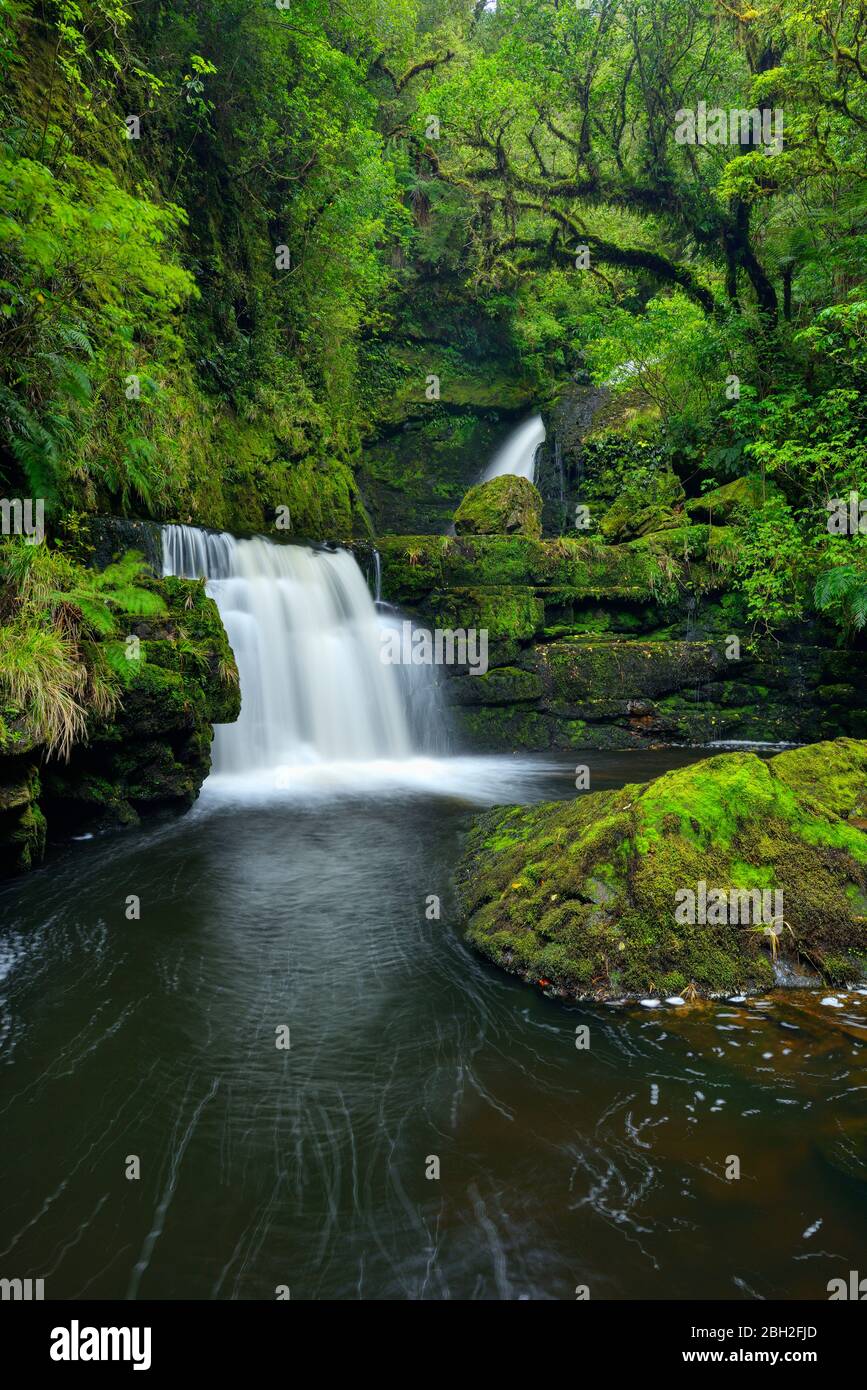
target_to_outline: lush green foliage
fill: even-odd
[[[755,621],[771,627],[804,614],[814,601],[845,631],[860,624],[861,537],[834,538],[826,527],[829,500],[867,491],[865,342],[867,109],[864,3],[781,0],[754,6],[694,0],[596,0],[585,8],[544,0],[503,0],[469,25],[458,61],[438,71],[430,105],[442,118],[443,138],[435,147],[418,139],[430,167],[473,201],[472,244],[476,283],[498,297],[513,296],[517,340],[542,383],[579,368],[630,402],[630,414],[665,452],[691,492],[757,471],[782,492],[752,523],[745,537],[739,573]],[[726,125],[726,142],[691,143],[678,138],[684,112],[696,113],[700,104],[726,112],[764,111],[783,145],[754,146],[750,124]]]
[[[73,744],[85,738],[90,718],[106,718],[116,707],[121,688],[116,673],[126,660],[120,625],[122,617],[157,617],[165,611],[161,597],[140,583],[144,569],[141,556],[130,553],[101,572],[86,569],[60,551],[14,539],[0,543],[0,689],[5,699],[4,721],[22,721],[28,737],[45,745],[47,753],[67,758]]]
[[[349,464],[357,452],[361,415],[357,377],[358,343],[392,277],[392,249],[401,244],[408,221],[393,162],[385,158],[368,73],[374,58],[409,47],[415,17],[403,2],[342,8],[305,0],[288,10],[244,1],[166,6],[148,1],[127,11],[113,0],[5,6],[2,29],[4,142],[0,156],[0,406],[11,438],[7,483],[62,504],[220,521],[259,520],[282,501],[300,532],[347,531],[356,503]]]
[[[43,496],[57,504],[260,529],[283,503],[297,535],[344,536],[367,525],[356,478],[364,437],[416,421],[405,452],[385,449],[372,470],[386,489],[418,489],[418,468],[436,471],[440,491],[454,485],[442,456],[476,436],[477,412],[550,399],[571,379],[603,384],[629,407],[588,458],[587,498],[637,497],[650,476],[674,468],[689,495],[755,473],[778,491],[745,527],[738,576],[756,624],[775,626],[820,611],[848,638],[863,625],[863,537],[829,534],[827,502],[867,488],[867,62],[864,52],[867,0],[773,0],[756,6],[719,0],[594,0],[585,7],[548,0],[359,0],[294,0],[288,9],[252,0],[80,0],[7,0],[0,11],[0,409],[9,445],[0,458],[5,489]],[[783,114],[782,148],[757,148],[742,122],[726,143],[683,143],[680,117],[699,107]],[[423,397],[428,372],[447,384],[440,406]]]

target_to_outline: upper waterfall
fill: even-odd
[[[541,415],[536,414],[523,422],[509,435],[490,463],[484,474],[483,481],[507,474],[525,477],[531,482],[535,481],[536,458],[537,450],[546,437],[545,427]]]
[[[243,709],[236,724],[215,727],[213,762],[215,773],[237,773],[309,763],[409,758],[413,748],[398,669],[381,662],[380,620],[359,567],[350,553],[274,544],[262,538],[245,540],[172,524],[163,528],[163,573],[207,580],[208,591],[218,605],[239,669]]]

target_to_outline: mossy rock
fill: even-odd
[[[389,602],[415,604],[433,590],[456,587],[531,586],[546,590],[556,599],[570,601],[604,597],[610,601],[620,600],[653,602],[668,588],[677,589],[677,575],[689,559],[692,579],[708,590],[714,582],[701,563],[709,551],[709,532],[719,533],[713,542],[718,548],[727,529],[680,525],[675,531],[659,533],[624,545],[607,545],[591,539],[540,540],[524,536],[464,535],[453,537],[436,536],[388,535],[377,538],[376,546],[381,558],[383,595]],[[370,544],[360,542],[353,548],[362,563],[369,568]]]
[[[491,752],[537,752],[549,749],[552,745],[551,720],[535,710],[517,706],[480,705],[457,707],[452,712],[452,722],[459,742],[476,750]]]
[[[628,489],[611,504],[599,523],[600,532],[609,541],[626,541],[651,533],[674,528],[682,524],[682,517],[674,510],[681,507],[685,497],[683,485],[673,472],[661,472],[650,480],[641,492]]]
[[[193,803],[210,769],[210,751],[213,724],[235,721],[241,706],[236,664],[216,605],[206,593],[203,582],[170,577],[152,584],[165,600],[166,614],[154,620],[129,620],[128,636],[139,638],[139,658],[117,665],[123,684],[120,705],[108,721],[91,723],[88,742],[75,746],[67,762],[52,760],[44,765],[40,799],[53,837],[91,828],[136,824],[142,814],[159,809],[183,810]]]
[[[443,586],[443,556],[446,538],[441,536],[401,535],[379,537],[375,544],[381,560],[383,597],[393,603],[414,603],[432,590]],[[354,549],[359,559],[363,561],[370,553],[370,545],[357,545]]]
[[[38,798],[40,787],[38,769],[36,763],[24,758],[2,758],[0,762],[0,814],[12,811],[20,811]]]
[[[44,855],[46,835],[46,822],[38,802],[41,789],[39,770],[35,763],[25,758],[3,758],[0,762],[0,873],[16,873],[37,867]]]
[[[25,715],[17,710],[13,712],[7,710],[0,718],[0,763],[7,758],[13,759],[22,756],[38,747],[38,739]],[[4,774],[0,770],[0,778]]]
[[[10,836],[12,851],[12,870],[24,871],[37,867],[42,861],[45,851],[47,825],[45,817],[39,805],[34,801],[22,811]]]
[[[489,705],[502,705],[533,701],[542,695],[542,681],[537,673],[510,666],[504,666],[489,670],[485,674],[460,676],[449,681],[446,687],[447,696],[451,703],[466,706]]]
[[[606,512],[600,522],[600,531],[608,541],[620,542],[678,527],[680,520],[673,512],[663,506],[653,505],[638,507],[625,499],[618,499]]]
[[[468,589],[458,588],[431,594],[424,610],[425,615],[435,628],[487,631],[489,640],[505,639],[515,642],[527,640],[544,628],[544,605],[531,588],[518,586],[502,586],[488,589],[482,588]]]
[[[531,980],[545,980],[565,996],[605,998],[665,994],[675,977],[702,994],[761,991],[774,983],[771,937],[763,925],[753,920],[681,924],[675,915],[681,890],[782,890],[784,923],[778,948],[837,984],[845,973],[859,979],[867,947],[867,835],[864,823],[867,742],[842,739],[785,752],[766,762],[748,751],[722,754],[641,784],[578,796],[574,801],[494,809],[476,820],[457,878],[468,940],[501,967]]]
[[[467,492],[455,514],[454,522],[457,535],[519,535],[540,539],[542,532],[541,520],[542,500],[540,494],[528,479],[511,475],[501,475],[473,487]]]
[[[712,489],[698,498],[690,499],[684,508],[692,520],[703,522],[728,524],[736,519],[739,512],[760,508],[769,493],[777,490],[772,485],[764,484],[758,475],[749,475]]]
[[[540,667],[550,699],[565,708],[592,699],[613,699],[632,702],[657,696],[689,686],[696,687],[730,668],[723,644],[709,642],[620,640],[602,636],[551,642],[537,649]]]

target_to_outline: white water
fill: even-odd
[[[508,437],[500,449],[495,455],[484,474],[483,481],[487,481],[495,477],[508,474],[524,477],[533,482],[535,478],[537,449],[547,436],[541,415],[536,414],[519,425]]]
[[[312,771],[316,766],[383,762],[409,759],[413,750],[399,669],[381,662],[380,620],[359,567],[347,551],[317,551],[296,545],[275,545],[263,539],[238,540],[227,534],[209,534],[187,526],[168,526],[163,529],[164,573],[190,578],[206,577],[207,589],[218,605],[239,669],[242,700],[241,716],[236,724],[216,726],[213,753],[214,774],[248,775],[267,770],[278,786],[294,781],[292,769]]]
[[[207,580],[207,590],[217,603],[239,668],[242,708],[238,723],[214,727],[213,768],[200,800],[200,812],[228,803],[240,806],[289,797],[302,803],[327,798],[414,793],[458,798],[474,805],[515,799],[519,786],[532,787],[548,766],[539,759],[513,760],[495,756],[437,757],[427,750],[442,748],[446,737],[436,689],[425,667],[387,666],[380,661],[381,632],[402,617],[382,604],[378,612],[358,565],[348,552],[275,545],[261,538],[245,540],[184,526],[163,527],[164,573]]]

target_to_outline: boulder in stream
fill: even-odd
[[[498,965],[570,998],[612,998],[755,992],[774,986],[777,960],[798,958],[825,980],[836,985],[863,977],[867,952],[867,742],[844,738],[786,751],[767,761],[748,751],[728,752],[620,790],[577,794],[574,801],[496,808],[476,819],[457,877],[468,941]]]

